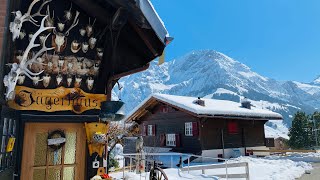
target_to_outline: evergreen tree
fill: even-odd
[[[320,129],[320,112],[316,112],[318,111],[314,112],[312,116],[312,120],[316,122],[310,122],[311,125],[309,126],[311,126],[313,130],[312,135],[313,143],[312,143],[315,147],[316,143],[315,141],[316,141],[315,135],[316,136],[317,134],[318,146],[320,143],[320,130],[315,131],[317,130],[315,129]]]
[[[290,138],[288,142],[288,144],[291,148],[298,149],[309,148],[310,146],[311,141],[310,136],[312,135],[311,131],[311,127],[309,122],[308,121],[308,116],[303,112],[297,112],[294,117],[292,124],[292,126],[289,131],[289,134],[288,134]]]

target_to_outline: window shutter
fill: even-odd
[[[175,134],[176,147],[181,147],[180,136],[180,134]]]
[[[163,147],[166,145],[166,135],[165,134],[161,134],[160,137],[160,146]]]
[[[192,135],[194,136],[198,136],[199,134],[198,122],[192,122]]]
[[[238,134],[238,123],[236,122],[228,122],[228,133],[231,134]]]
[[[155,136],[156,129],[156,125],[152,125],[152,136]]]
[[[145,136],[147,136],[147,125],[144,125],[143,128],[144,129],[143,134]]]

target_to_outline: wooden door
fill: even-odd
[[[27,180],[85,180],[85,154],[86,142],[84,125],[80,123],[27,123],[25,127],[23,148],[22,167],[21,165],[22,170],[20,179]],[[55,130],[62,130],[66,136],[66,140],[65,144],[62,148],[55,152],[50,148],[47,145],[48,134]]]

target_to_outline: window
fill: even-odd
[[[1,137],[0,142],[1,140],[0,147],[0,170],[3,170],[10,167],[14,166],[15,161],[14,160],[16,154],[14,149],[12,152],[6,152],[6,148],[8,143],[8,141],[11,136],[16,137],[16,120],[11,119],[7,118],[3,118],[0,125],[0,133]]]
[[[152,125],[148,125],[148,136],[152,136],[153,134],[153,126]]]
[[[188,136],[193,136],[193,135],[192,131],[193,133],[192,128],[192,122],[189,122],[185,123],[185,135]]]
[[[164,113],[168,113],[169,109],[170,108],[166,105],[162,105],[161,108],[161,112]]]
[[[155,136],[156,128],[155,130],[155,125],[144,125],[144,135],[147,136]]]
[[[198,126],[198,122],[186,122],[185,125],[185,136],[197,136],[199,135]]]
[[[166,134],[166,146],[176,146],[176,134]]]

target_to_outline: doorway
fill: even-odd
[[[21,169],[21,179],[28,180],[85,180],[85,165],[86,157],[85,155],[86,141],[84,125],[81,123],[26,123],[24,134],[23,151]],[[54,150],[48,146],[48,135],[55,130],[59,130],[63,132],[65,136],[65,144],[59,150]]]

